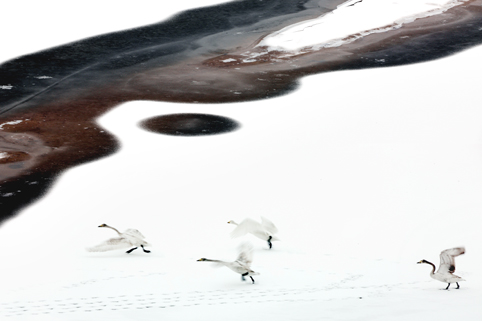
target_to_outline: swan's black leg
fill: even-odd
[[[457,286],[456,290],[457,289],[461,288],[460,287],[458,283],[459,282],[456,282]]]
[[[448,283],[448,287],[447,285],[446,290],[448,290],[451,283]]]
[[[150,250],[146,250],[142,244],[141,246],[142,248],[145,253],[150,253],[151,251]]]
[[[130,253],[136,249],[138,248],[136,247],[135,247],[127,251],[126,252],[126,253]]]
[[[245,272],[247,273],[241,274],[241,277],[242,281],[245,281],[245,275],[246,277],[249,273],[250,272]]]
[[[269,236],[268,240],[267,240],[270,250],[272,247],[272,241],[271,243],[272,236]]]
[[[253,285],[255,282],[252,276],[249,277],[251,278]]]

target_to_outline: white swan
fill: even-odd
[[[124,248],[131,247],[126,253],[130,253],[140,245],[145,253],[151,253],[143,247],[146,246],[151,245],[143,239],[146,238],[136,229],[128,229],[122,233],[121,233],[116,229],[112,227],[105,224],[102,224],[97,227],[104,227],[112,229],[118,233],[119,237],[109,239],[102,243],[98,245],[93,247],[87,248],[87,251],[94,252],[101,252]]]
[[[200,259],[196,261],[202,261],[213,262],[217,264],[225,266],[229,268],[235,272],[241,274],[242,281],[245,281],[245,276],[249,276],[251,279],[254,285],[255,281],[252,276],[260,274],[252,270],[250,266],[251,266],[253,254],[253,246],[249,243],[243,243],[239,248],[239,254],[237,258],[234,262],[228,262],[219,260],[215,260],[204,258]]]
[[[424,260],[417,262],[419,264],[424,263],[428,264],[432,266],[432,270],[429,275],[434,279],[443,282],[448,283],[446,290],[448,289],[451,283],[455,282],[457,285],[457,289],[460,287],[458,282],[466,280],[460,277],[453,274],[455,270],[455,262],[454,258],[465,253],[465,247],[459,247],[445,250],[440,253],[440,264],[439,268],[436,273],[435,270],[436,268],[434,264],[428,261]]]
[[[265,241],[267,241],[270,249],[272,248],[272,241],[277,241],[280,239],[274,235],[279,231],[272,222],[265,218],[261,216],[261,223],[249,218],[245,219],[239,224],[232,220],[227,223],[237,225],[235,229],[231,233],[232,238],[239,237],[249,233]]]

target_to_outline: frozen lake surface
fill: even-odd
[[[478,98],[482,46],[440,60],[399,67],[328,73],[304,78],[299,89],[292,94],[267,100],[230,104],[181,104],[146,101],[126,102],[98,119],[99,124],[120,140],[121,148],[116,154],[66,171],[46,196],[0,227],[0,240],[3,244],[1,276],[0,315],[8,320],[241,320],[395,320],[452,319],[479,320],[481,314],[482,278],[475,269],[482,264],[479,214],[482,209],[482,112]],[[138,125],[147,118],[176,113],[203,113],[223,116],[238,121],[242,127],[235,132],[203,137],[176,137],[148,132]],[[92,254],[84,249],[116,235],[112,231],[96,228],[104,222],[122,231],[128,228],[138,228],[152,245],[150,254],[138,250],[126,255],[123,250]],[[263,215],[278,226],[280,239],[270,251],[265,242],[255,238],[231,239],[228,221]],[[430,267],[415,264],[423,258],[438,265],[441,250],[464,245],[468,253],[457,258],[456,274],[466,279],[458,290],[429,278]],[[236,246],[245,239],[254,244],[253,270],[260,273],[252,284],[226,268],[213,268],[209,263],[195,261],[202,257],[234,261],[237,255]],[[185,8],[173,7],[166,17]]]

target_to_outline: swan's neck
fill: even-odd
[[[122,234],[116,229],[110,226],[106,225],[105,227],[112,229],[118,233],[120,235]]]
[[[433,275],[435,272],[436,267],[435,266],[433,263],[426,261],[424,262],[432,266],[432,272],[431,270],[430,275]]]
[[[223,263],[223,261],[217,260],[208,259],[204,259],[204,261],[214,262]]]

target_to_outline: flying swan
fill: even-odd
[[[229,262],[218,260],[213,260],[205,258],[202,258],[196,261],[202,261],[213,262],[219,265],[225,266],[229,268],[233,271],[237,273],[241,274],[242,281],[245,281],[245,276],[249,276],[251,279],[254,285],[255,281],[252,276],[260,274],[251,269],[251,265],[253,256],[253,246],[249,243],[243,243],[239,248],[239,254],[237,258],[234,262]]]
[[[102,243],[98,245],[93,247],[87,248],[87,251],[94,252],[101,252],[131,247],[126,253],[130,253],[136,249],[140,246],[146,254],[151,252],[143,247],[146,246],[151,245],[144,240],[145,237],[136,229],[128,229],[122,233],[121,233],[116,229],[106,224],[102,224],[97,227],[104,227],[112,229],[117,232],[119,236],[109,239]]]
[[[279,240],[275,235],[278,231],[277,227],[273,223],[267,219],[261,216],[261,223],[249,218],[245,219],[239,224],[232,220],[227,223],[237,225],[235,229],[231,233],[232,238],[243,236],[249,233],[267,242],[270,249],[272,248],[272,241]]]
[[[460,287],[458,282],[466,280],[460,277],[453,274],[455,270],[455,262],[454,258],[465,253],[465,247],[454,248],[445,250],[440,253],[440,264],[439,268],[436,273],[435,270],[436,268],[434,264],[428,261],[424,260],[419,261],[418,264],[424,263],[432,265],[432,270],[429,275],[434,279],[443,282],[448,283],[446,290],[448,290],[451,283],[455,282],[457,285],[457,290]]]

